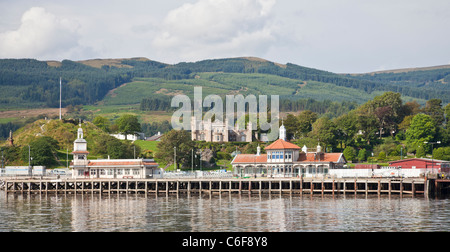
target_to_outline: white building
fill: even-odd
[[[158,164],[152,159],[110,159],[88,160],[87,142],[83,137],[83,131],[80,124],[77,135],[77,139],[74,142],[74,150],[72,153],[74,157],[73,161],[70,166],[73,170],[72,175],[73,178],[115,178],[119,179],[126,178],[152,178],[161,176],[161,171],[158,167]]]
[[[110,136],[112,136],[120,140],[128,140],[132,141],[141,140],[145,140],[145,135],[144,133],[140,133],[130,134],[126,135],[126,138],[124,134],[120,133],[118,134],[110,134]]]

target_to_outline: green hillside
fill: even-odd
[[[417,100],[421,102],[434,98],[439,98],[445,103],[450,102],[450,90],[449,83],[450,69],[442,68],[402,73],[391,73],[359,75],[342,75],[292,64],[283,65],[257,58],[240,58],[207,60],[191,63],[166,64],[142,58],[101,60],[100,59],[76,62],[68,60],[60,62],[47,62],[28,59],[0,59],[0,66],[0,103],[1,109],[34,108],[59,107],[59,79],[62,78],[63,88],[63,107],[70,105],[94,105],[100,102],[111,105],[131,103],[136,104],[144,98],[167,97],[182,93],[188,94],[193,91],[193,86],[202,86],[205,95],[211,93],[222,95],[229,94],[279,94],[285,99],[312,98],[318,100],[346,101],[351,100],[361,104],[379,94],[387,91],[400,92],[405,100]]]
[[[38,163],[50,167],[65,167],[67,164],[67,153],[70,162],[73,158],[71,153],[73,150],[73,143],[77,136],[77,131],[79,127],[78,121],[70,120],[40,120],[27,124],[14,132],[14,147],[10,146],[7,141],[0,142],[0,146],[5,152],[6,165],[24,165],[28,163],[28,145],[31,145],[31,154],[39,152],[36,146],[42,147],[42,143],[47,142],[51,144],[51,154],[49,155],[51,160],[49,163]],[[105,158],[111,155],[111,158],[133,158],[134,145],[127,141],[121,141],[111,136],[90,122],[82,122],[84,137],[88,143],[89,159]],[[141,149],[136,148],[138,155]],[[37,154],[33,155],[42,156]]]

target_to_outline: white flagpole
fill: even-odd
[[[61,121],[62,117],[62,80],[60,76],[60,111],[59,118]]]

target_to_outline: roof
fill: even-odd
[[[163,134],[159,134],[154,135],[146,139],[146,141],[157,141],[164,136],[163,135]]]
[[[393,161],[389,162],[389,164],[401,163],[403,162],[416,161],[420,161],[430,163],[441,163],[450,162],[448,161],[440,160],[436,159],[420,158],[408,158],[410,159],[405,159]]]
[[[108,159],[104,160],[90,160],[88,166],[93,167],[97,166],[98,167],[110,167],[131,166],[142,166],[140,165],[151,166],[158,165],[157,163],[152,160],[135,160],[131,159],[127,160],[111,160]]]
[[[233,163],[266,163],[267,161],[267,154],[262,154],[258,156],[254,154],[238,154],[234,159],[232,162]]]
[[[320,157],[315,155],[317,154],[315,153],[308,153],[306,154],[301,152],[300,154],[299,152],[299,158],[296,162],[331,162],[335,163],[339,162],[342,158],[344,162],[346,162],[344,157],[342,153],[321,153]],[[238,154],[234,159],[232,162],[233,164],[240,163],[266,163],[270,164],[267,161],[267,154],[262,154],[258,156],[254,154]]]
[[[87,151],[73,151],[72,154],[89,154],[89,152]]]
[[[343,153],[320,153],[319,157],[318,155],[317,157],[316,153],[305,153],[301,152],[300,154],[299,152],[299,159],[296,161],[303,162],[335,162],[333,163],[339,162],[342,156],[343,158]]]
[[[279,139],[277,140],[268,146],[264,148],[266,149],[264,150],[269,150],[286,149],[301,149],[300,147],[296,145],[289,142],[285,141],[281,139]]]

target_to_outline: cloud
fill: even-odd
[[[275,32],[277,27],[272,23],[271,11],[277,0],[198,0],[198,2],[185,4],[169,12],[162,23],[161,29],[153,41],[153,46],[166,56],[171,55],[172,58],[184,60],[197,60],[213,55],[220,57],[251,55],[257,55],[267,50],[276,39]]]
[[[64,18],[60,18],[40,7],[32,7],[23,14],[21,20],[21,24],[17,30],[7,31],[0,34],[0,58],[19,58],[23,57],[30,58],[34,58],[57,57],[61,59],[65,57],[69,58],[77,53],[81,53],[84,49],[78,45],[79,36],[78,31],[79,26],[75,21]]]

